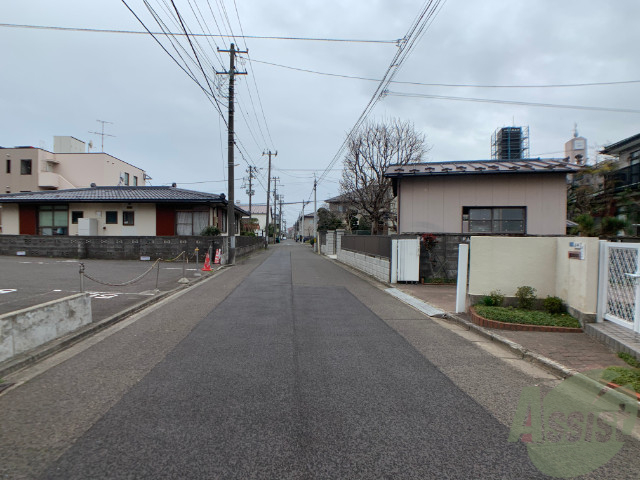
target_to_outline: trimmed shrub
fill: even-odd
[[[489,295],[483,297],[480,304],[487,306],[494,306],[501,307],[504,301],[504,296],[499,290],[491,291]]]
[[[522,286],[517,289],[516,295],[518,307],[525,310],[531,310],[537,297],[536,296],[536,289],[530,286]]]
[[[566,306],[561,298],[554,296],[548,296],[543,302],[543,306],[546,311],[552,314],[559,314],[566,313],[567,309]]]
[[[209,225],[202,230],[200,234],[202,236],[217,236],[221,234],[220,229],[216,226]]]

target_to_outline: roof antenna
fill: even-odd
[[[574,123],[574,138],[577,138],[578,136],[578,132],[577,123]]]

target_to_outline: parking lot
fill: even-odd
[[[93,321],[101,320],[155,295],[172,290],[180,286],[178,281],[183,275],[183,266],[181,262],[172,263],[162,262],[137,281],[127,285],[120,285],[141,276],[152,267],[153,262],[147,261],[103,260],[79,260],[33,257],[0,256],[0,314],[7,313],[75,294],[81,292],[80,269],[80,261],[85,265],[84,291],[90,294],[92,301]],[[206,273],[201,271],[202,264],[188,263],[185,269],[185,278],[193,281]],[[91,277],[102,283],[97,283],[87,277]]]

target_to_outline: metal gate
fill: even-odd
[[[640,333],[640,280],[640,264],[639,260],[640,244],[636,243],[625,243],[601,242],[600,261],[600,273],[598,299],[598,321],[605,319]]]

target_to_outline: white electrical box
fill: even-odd
[[[78,236],[98,236],[98,220],[95,218],[78,218]]]

